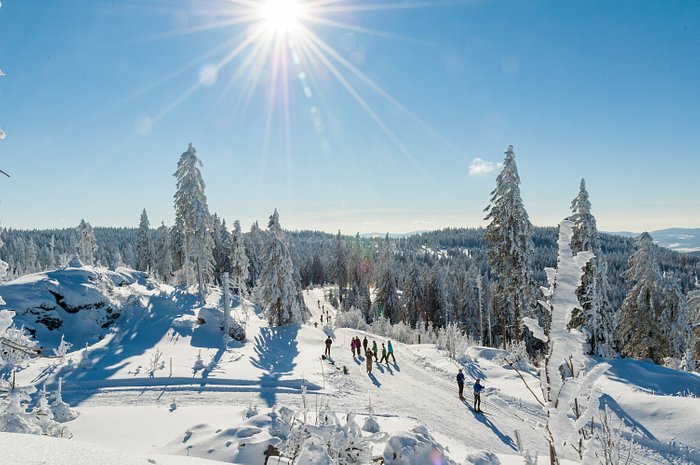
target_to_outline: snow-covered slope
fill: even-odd
[[[467,455],[483,450],[497,453],[502,463],[523,463],[518,455],[516,430],[528,448],[540,451],[541,463],[546,463],[546,445],[540,428],[545,416],[514,371],[503,362],[504,351],[472,346],[461,362],[469,381],[477,377],[485,380],[484,415],[476,415],[458,399],[455,378],[458,364],[430,344],[414,345],[395,343],[397,363],[376,365],[372,375],[367,376],[362,359],[352,356],[348,342],[355,335],[384,343],[386,339],[348,329],[334,329],[333,364],[320,358],[326,336],[321,326],[313,327],[324,307],[336,319],[323,288],[303,292],[312,316],[309,324],[298,327],[270,328],[249,302],[234,302],[234,318],[246,324],[247,342],[222,343],[220,294],[215,289],[205,303],[186,290],[153,283],[134,271],[118,270],[115,275],[124,276],[124,286],[114,282],[101,294],[123,310],[102,339],[68,355],[69,362],[61,364],[55,359],[40,359],[18,374],[19,383],[45,384],[51,389],[60,376],[64,379],[63,398],[82,414],[68,425],[75,440],[112,447],[129,454],[163,454],[200,457],[229,463],[262,464],[262,449],[276,442],[272,409],[288,406],[299,415],[303,407],[302,384],[306,386],[310,421],[315,423],[317,410],[327,403],[343,418],[348,412],[357,412],[360,425],[367,416],[369,401],[382,431],[374,435],[366,433],[374,455],[383,455],[390,437],[423,423],[456,463],[465,463]],[[700,402],[700,376],[672,371],[643,362],[620,360],[598,381],[605,392],[604,403],[625,422],[625,436],[633,436],[640,444],[634,463],[700,462]],[[33,308],[49,299],[39,290],[33,295],[15,290],[21,285],[58,289],[68,299],[77,294],[76,287],[86,287],[85,295],[91,295],[95,275],[112,276],[109,271],[86,268],[56,272],[77,276],[74,281],[48,273],[28,277],[0,288],[10,308]],[[55,331],[36,331],[44,346],[56,342]],[[533,366],[523,371],[528,383],[536,389],[538,380]],[[252,405],[259,413],[246,419],[245,413]],[[178,463],[165,460],[155,459],[157,463]],[[50,275],[61,284],[50,283]]]

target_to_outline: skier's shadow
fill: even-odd
[[[362,359],[358,359],[357,357],[353,357],[353,361],[359,366],[363,365],[362,364]]]
[[[485,426],[492,430],[492,431],[502,442],[508,446],[513,450],[518,450],[514,441],[509,435],[505,434],[499,430],[497,426],[484,414],[476,413],[468,402],[464,401],[467,406],[474,416],[474,418]]]
[[[368,373],[368,375],[373,384],[377,387],[380,387],[381,385],[381,384],[373,373]]]

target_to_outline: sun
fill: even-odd
[[[303,3],[297,0],[264,0],[258,5],[259,9],[259,16],[266,30],[277,35],[289,35],[293,34],[301,29],[301,21],[304,15],[304,7]]]

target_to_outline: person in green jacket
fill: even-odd
[[[378,360],[377,356],[378,352],[378,349],[376,341],[373,341],[372,346],[372,354],[373,352],[375,362],[379,361]]]
[[[381,350],[382,356],[379,362],[379,363],[386,362],[388,363],[387,356],[387,351],[384,343],[382,341],[382,346]]]

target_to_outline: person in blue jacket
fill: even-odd
[[[463,373],[463,370],[460,368],[456,378],[457,378],[457,381],[459,393],[459,399],[463,401],[465,400],[463,394],[465,377]]]
[[[480,397],[482,390],[483,392],[484,387],[481,383],[480,379],[477,379],[473,387],[474,395],[474,410],[477,412],[481,413],[482,411],[480,407],[481,405],[481,401]]]

